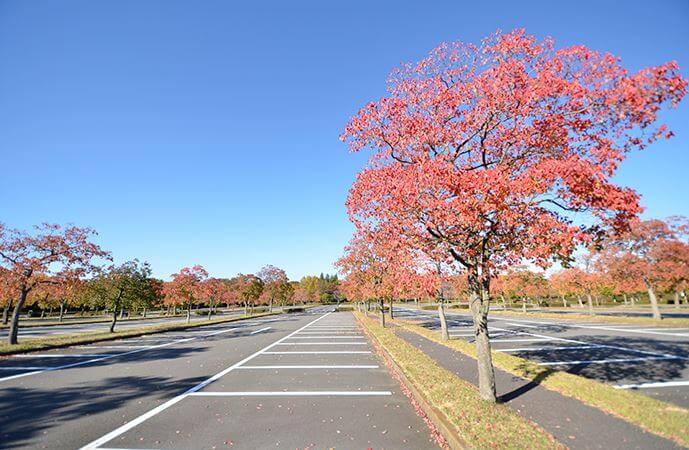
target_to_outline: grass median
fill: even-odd
[[[506,406],[498,404],[490,404],[480,399],[478,389],[472,384],[460,378],[441,367],[431,358],[396,335],[392,329],[382,327],[374,321],[359,313],[355,313],[368,332],[388,354],[428,404],[432,405],[445,419],[459,438],[469,448],[512,448],[547,449],[566,448],[543,429],[519,415]]]
[[[645,430],[672,440],[689,448],[689,410],[627,390],[618,390],[607,384],[565,372],[555,370],[522,358],[496,351],[492,351],[493,364],[498,368],[528,380],[534,381],[547,388],[578,400],[616,416]],[[430,330],[404,320],[396,320],[395,323],[406,329],[476,359],[476,346],[464,340],[458,339],[442,341],[439,332]]]
[[[149,334],[188,329],[217,324],[227,323],[242,320],[279,314],[277,313],[262,313],[250,316],[243,316],[210,320],[204,319],[200,319],[189,324],[183,323],[156,325],[118,331],[111,333],[107,330],[89,333],[67,334],[41,338],[22,340],[17,345],[12,345],[5,343],[0,344],[0,356],[57,348],[67,347],[73,345],[79,345],[145,335]]]

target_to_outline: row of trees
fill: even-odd
[[[626,155],[672,133],[664,126],[653,127],[660,109],[677,104],[686,93],[687,81],[680,76],[675,61],[629,73],[612,54],[595,52],[581,45],[555,49],[551,39],[540,41],[519,29],[508,33],[497,33],[477,45],[458,42],[441,45],[418,63],[405,65],[391,74],[386,97],[366,104],[348,123],[341,138],[356,152],[367,149],[373,153],[370,164],[358,174],[345,205],[357,231],[340,264],[349,292],[362,296],[388,294],[398,288],[394,279],[407,280],[407,287],[440,296],[443,277],[465,274],[476,339],[480,396],[495,403],[495,383],[487,321],[495,277],[513,265],[528,263],[545,268],[556,261],[570,264],[574,250],[581,246],[594,247],[629,231],[630,224],[643,209],[634,190],[616,185],[612,179]],[[621,240],[614,250],[645,257],[632,240]],[[442,303],[438,313],[445,328]]]
[[[663,296],[677,307],[686,301],[689,288],[689,245],[687,241],[689,224],[686,218],[674,217],[667,221],[657,220],[635,221],[631,223],[629,231],[606,241],[604,247],[590,249],[580,256],[574,264],[548,274],[525,266],[514,267],[496,275],[491,282],[492,290],[498,301],[505,305],[552,305],[588,307],[590,314],[594,313],[594,304],[598,306],[603,302],[634,305],[641,300],[649,303],[656,318],[662,318],[659,307],[659,297]],[[466,275],[457,275],[446,280],[442,287],[445,296],[462,301],[468,297]]]
[[[192,308],[204,308],[209,319],[219,306],[243,306],[246,312],[258,305],[265,305],[271,312],[275,304],[282,306],[298,303],[339,300],[339,282],[336,275],[306,276],[299,282],[289,280],[284,270],[269,264],[255,274],[240,274],[232,278],[211,278],[201,265],[183,268],[168,281],[154,278],[148,263],[135,260],[116,265],[112,263],[111,255],[92,242],[95,233],[93,229],[46,224],[36,227],[32,233],[9,229],[0,223],[0,305],[3,309],[3,324],[10,323],[8,342],[16,345],[20,313],[29,306],[44,311],[58,309],[60,322],[68,309],[102,310],[111,314],[110,332],[114,332],[118,318],[133,311],[145,317],[149,309],[164,308],[167,314],[173,314],[179,309],[186,310],[187,322],[191,320]]]

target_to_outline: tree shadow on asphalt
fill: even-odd
[[[681,378],[686,378],[685,370],[689,367],[689,342],[673,341],[632,337],[594,336],[583,336],[580,340],[593,344],[610,346],[616,348],[598,348],[577,350],[529,352],[514,354],[537,362],[584,361],[618,359],[653,358],[662,358],[664,354],[679,357],[675,359],[650,359],[646,361],[614,362],[608,363],[589,363],[555,366],[570,373],[602,381],[617,383],[622,381],[634,383],[643,382],[665,381]],[[641,353],[633,350],[648,352],[653,354]]]
[[[75,420],[121,407],[130,402],[138,402],[143,397],[155,393],[156,399],[166,400],[203,381],[205,377],[186,378],[181,380],[172,380],[162,377],[136,377],[130,376],[105,379],[97,384],[76,386],[58,390],[14,387],[0,390],[0,447],[5,448],[14,448],[34,446],[39,442],[45,444],[47,448],[51,447],[50,431],[71,420]],[[128,419],[133,418],[151,408],[145,407]],[[153,398],[147,398],[146,403],[152,402]]]

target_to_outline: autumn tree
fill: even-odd
[[[232,289],[237,299],[244,305],[245,315],[249,315],[249,308],[252,308],[256,301],[260,298],[264,288],[264,283],[260,278],[253,274],[238,274],[232,281]]]
[[[164,295],[169,298],[182,304],[186,304],[186,322],[190,324],[191,318],[191,311],[193,303],[203,296],[203,282],[208,277],[208,273],[201,265],[195,265],[192,267],[185,267],[171,276],[172,280],[164,286]]]
[[[643,281],[650,301],[653,319],[662,319],[658,303],[657,294],[658,287],[661,283],[671,281],[673,276],[681,273],[682,257],[681,243],[678,239],[686,227],[685,223],[678,223],[670,224],[664,221],[656,219],[649,220],[636,220],[632,222],[629,230],[621,235],[616,235],[611,238],[606,249],[606,257],[609,261],[608,266],[618,271],[625,271],[627,277],[633,277]],[[680,272],[676,273],[673,271],[678,264]]]
[[[81,277],[93,272],[96,268],[94,261],[98,258],[104,258],[110,256],[91,240],[96,233],[93,229],[73,226],[63,227],[56,224],[45,224],[35,227],[33,234],[11,229],[0,223],[0,266],[9,271],[16,290],[17,301],[14,307],[8,337],[9,344],[17,344],[20,311],[31,291],[42,284],[50,284],[73,276]]]
[[[272,312],[274,301],[281,296],[282,291],[285,289],[285,285],[290,283],[285,271],[272,265],[267,265],[260,270],[257,275],[263,281],[264,288],[262,293],[266,298],[269,308],[269,312]]]
[[[109,329],[110,333],[114,333],[118,317],[124,311],[140,303],[144,299],[157,295],[150,281],[151,270],[149,264],[135,259],[118,265],[112,265],[105,269],[101,273],[86,284],[87,291],[91,298],[94,305],[107,308],[111,313],[112,317]]]
[[[657,137],[672,135],[664,126],[651,129],[662,106],[676,104],[685,94],[687,82],[679,75],[675,61],[629,74],[615,57],[578,45],[555,50],[550,38],[540,42],[520,29],[504,34],[498,32],[477,46],[460,42],[440,45],[419,63],[405,65],[391,74],[388,95],[363,107],[347,126],[342,137],[355,152],[369,147],[374,153],[370,166],[359,174],[347,201],[350,217],[358,227],[384,226],[399,231],[413,245],[441,247],[467,271],[477,347],[480,397],[495,402],[495,386],[487,323],[492,273],[526,259],[544,267],[554,258],[568,258],[577,244],[593,239],[602,227],[621,229],[641,210],[636,192],[613,183],[612,178],[628,152],[648,145]],[[575,224],[576,214],[587,217],[587,221]]]

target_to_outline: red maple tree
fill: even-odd
[[[495,385],[487,324],[492,274],[503,267],[527,259],[544,266],[554,257],[568,258],[577,244],[591,240],[604,227],[622,229],[640,210],[637,194],[610,181],[627,152],[644,147],[661,136],[672,136],[665,126],[653,128],[659,110],[666,105],[675,105],[685,95],[687,82],[679,75],[675,61],[629,74],[617,58],[578,45],[555,50],[551,40],[538,41],[520,29],[505,34],[497,33],[476,46],[459,42],[440,45],[418,63],[405,65],[390,75],[389,95],[365,106],[351,119],[342,136],[354,152],[368,147],[374,152],[370,166],[359,174],[347,200],[350,217],[358,227],[387,227],[420,248],[440,248],[466,270],[477,344],[480,396],[495,402]],[[575,213],[588,219],[575,224]]]

